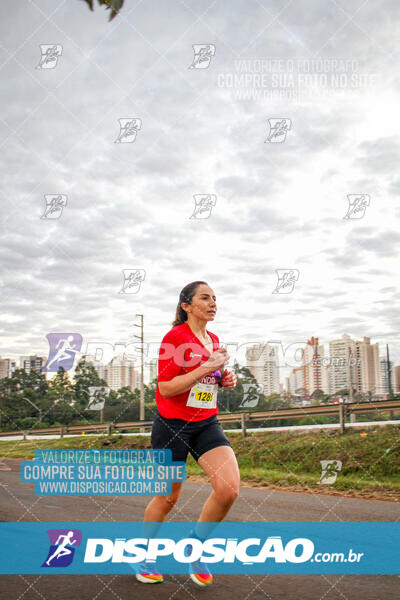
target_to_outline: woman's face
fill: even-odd
[[[196,292],[192,299],[192,304],[184,304],[184,308],[187,312],[189,310],[194,317],[207,321],[212,321],[215,317],[217,309],[216,298],[214,291],[208,285],[200,284],[197,288]]]

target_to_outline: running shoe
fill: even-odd
[[[159,583],[163,582],[163,575],[155,572],[155,567],[151,563],[147,563],[144,561],[133,565],[136,571],[136,578],[139,582],[146,583]]]
[[[210,585],[213,581],[213,577],[208,568],[206,564],[199,561],[195,561],[189,564],[189,568],[190,576],[193,582],[202,587]]]
[[[199,560],[189,563],[189,571],[190,577],[194,583],[202,587],[212,584],[213,577],[205,563],[200,562]],[[186,545],[184,552],[185,556],[189,556],[191,554],[191,550]],[[195,538],[200,539],[192,530],[188,536],[190,539],[191,537]]]

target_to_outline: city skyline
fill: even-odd
[[[383,379],[387,380],[386,368],[381,366],[382,360],[386,362],[386,344],[384,350],[366,335],[360,340],[355,340],[346,333],[339,338],[327,341],[328,353],[325,353],[325,346],[318,337],[310,336],[306,341],[291,344],[288,348],[266,341],[254,343],[248,341],[242,348],[242,360],[238,359],[239,352],[235,352],[233,343],[227,343],[229,351],[233,354],[227,368],[231,368],[236,360],[242,366],[248,366],[259,383],[263,381],[266,394],[279,393],[283,389],[292,393],[297,387],[311,390],[321,389],[326,393],[335,393],[336,389],[348,387],[347,383],[342,385],[337,382],[345,381],[347,376],[347,349],[344,354],[341,349],[343,345],[351,349],[354,362],[351,366],[354,386],[361,391],[373,390],[377,393],[382,393]],[[93,364],[101,377],[123,365],[122,369],[133,373],[125,376],[132,382],[140,379],[140,357],[125,356],[120,350],[107,360],[96,359],[94,354],[82,352],[77,354],[69,374],[73,377],[79,359],[85,356],[87,361]],[[152,374],[157,373],[157,360],[158,353],[157,344],[148,342],[157,356],[148,356],[144,353],[144,381],[150,383]],[[24,359],[42,359],[41,364],[46,365],[47,356],[40,357],[32,354],[13,358],[19,361],[21,368]],[[394,377],[395,370],[397,366],[390,356],[392,379],[392,390],[396,391]],[[272,348],[274,354],[272,362],[262,358],[265,352]],[[103,351],[103,358],[110,345],[106,343],[107,348],[98,343],[98,352]],[[53,372],[48,372],[47,378],[53,376]],[[330,382],[330,377],[334,377],[336,383]],[[369,357],[368,352],[374,351],[373,356]],[[0,357],[0,361],[11,357]],[[366,348],[362,354],[360,349]],[[358,375],[355,373],[358,366]],[[317,363],[314,356],[318,357]],[[372,369],[373,373],[367,374]],[[342,360],[342,368],[339,368]],[[270,374],[266,374],[269,368]],[[276,362],[277,371],[274,366]]]

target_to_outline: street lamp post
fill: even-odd
[[[350,347],[348,349],[348,371],[349,391],[349,402],[352,403],[353,401],[353,387],[352,366],[351,364],[352,360],[352,353]]]
[[[141,371],[140,394],[140,421],[144,421],[145,416],[144,401],[144,314],[135,314],[141,318],[141,325],[134,324],[135,327],[139,327],[141,330],[141,336],[133,336],[141,341]],[[144,428],[141,428],[141,433],[144,433]]]
[[[388,399],[393,399],[392,385],[391,376],[390,360],[389,355],[389,348],[387,343],[386,345],[386,361],[387,377],[388,395]]]
[[[26,400],[29,403],[38,411],[39,415],[39,421],[38,419],[39,425],[41,425],[42,419],[42,409],[40,408],[28,398],[23,396],[22,395],[22,399]]]
[[[39,417],[39,418],[38,422],[40,426],[42,422],[42,409],[38,407],[35,403],[28,398],[24,396],[21,396],[23,400],[25,400],[30,404],[38,411]],[[18,382],[16,385],[18,392],[19,390],[20,385]],[[23,391],[21,388],[21,392],[23,393]]]

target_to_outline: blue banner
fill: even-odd
[[[36,495],[64,496],[103,495],[171,495],[173,481],[182,482],[186,480],[186,463],[182,461],[172,461],[172,453],[170,449],[157,450],[115,449],[111,450],[77,449],[61,449],[49,450],[35,450],[35,459],[31,461],[21,461],[20,466],[21,481],[34,483]]]
[[[214,574],[327,574],[331,573],[350,574],[400,574],[400,523],[376,522],[325,523],[309,522],[274,523],[262,522],[225,522],[218,523],[201,523],[165,522],[161,523],[101,522],[44,523],[18,522],[0,523],[1,546],[0,551],[0,574],[103,574],[134,573],[140,563],[146,561],[162,574],[186,574],[192,561],[201,561]]]

